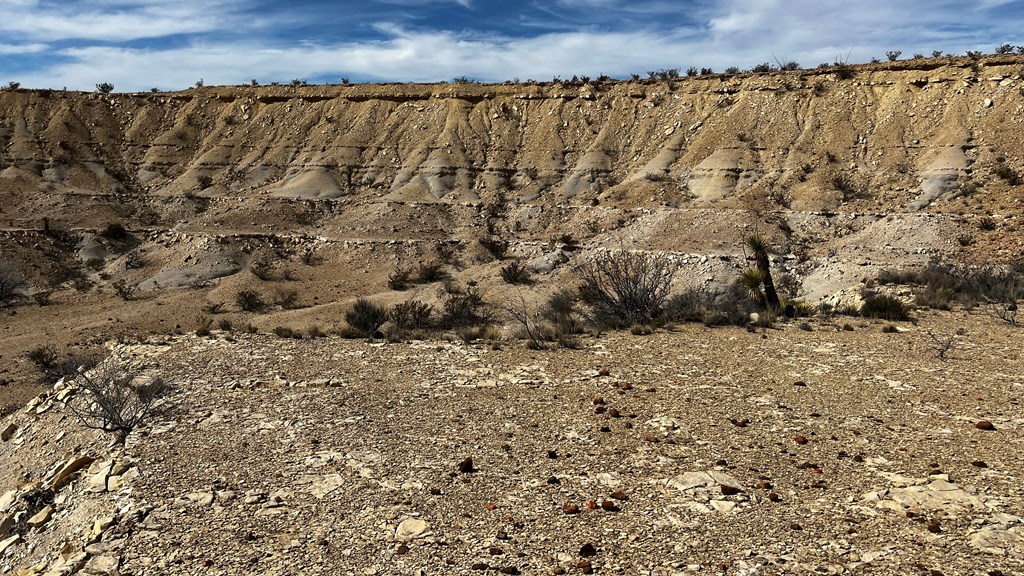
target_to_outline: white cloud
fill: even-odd
[[[29,44],[4,44],[0,43],[0,54],[12,55],[21,54],[33,54],[43,52],[50,47],[46,44],[37,43]]]
[[[960,3],[948,0],[927,3],[922,0],[898,4],[883,0],[862,0],[858,7],[808,0],[700,0],[690,16],[699,23],[670,30],[599,31],[590,29],[522,37],[409,29],[389,22],[374,25],[380,39],[329,44],[282,44],[262,41],[256,34],[242,43],[228,40],[197,42],[183,48],[145,49],[116,46],[96,46],[66,49],[54,54],[52,65],[17,79],[27,86],[91,89],[98,82],[113,82],[118,90],[175,89],[185,88],[202,77],[207,85],[243,83],[251,79],[287,81],[293,78],[338,80],[343,76],[358,80],[436,81],[462,76],[493,82],[514,78],[546,80],[556,76],[609,74],[618,78],[664,67],[710,67],[720,71],[729,66],[748,67],[767,60],[795,60],[807,67],[841,58],[856,62],[884,56],[886,50],[901,50],[907,55],[941,49],[948,53],[991,49],[1004,42],[1024,44],[1013,18],[994,19],[984,10],[964,10]],[[560,0],[563,4],[612,6],[617,0]],[[161,0],[149,0],[140,5],[152,10],[176,10]],[[638,2],[633,9],[653,10],[664,8],[664,2]],[[150,24],[151,34],[170,26],[168,18]],[[201,5],[185,3],[179,8],[192,15]],[[119,0],[104,0],[103,10],[119,5]],[[441,0],[388,0],[406,3],[436,2]],[[217,10],[229,11],[232,4],[223,1]],[[0,6],[12,6],[12,0],[0,0]],[[199,22],[190,25],[198,27],[217,25]],[[31,0],[16,0],[23,7]]]
[[[132,2],[113,0],[51,4],[32,0],[0,0],[0,31],[11,37],[50,42],[71,39],[83,39],[99,41],[123,41],[208,32],[241,25],[242,20],[235,18],[236,12],[242,5],[236,0],[187,1],[151,0]]]

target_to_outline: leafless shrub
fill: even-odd
[[[936,353],[938,359],[945,359],[946,353],[957,347],[960,340],[967,334],[965,329],[961,328],[950,334],[937,334],[929,330],[927,333],[931,342],[931,347]]]
[[[155,401],[170,389],[161,377],[143,378],[139,370],[118,359],[111,358],[89,370],[79,371],[70,381],[79,391],[67,401],[66,407],[87,427],[114,434],[122,444],[130,432],[142,422],[151,411]]]
[[[517,323],[521,325],[528,338],[527,346],[531,349],[536,350],[543,350],[547,348],[546,342],[536,322],[536,314],[530,312],[523,295],[519,293],[519,304],[509,304],[504,307],[506,311]]]
[[[471,281],[464,287],[452,282],[446,282],[439,292],[439,296],[442,306],[440,324],[446,328],[477,327],[488,323],[493,313],[491,307],[483,298],[475,282]]]
[[[578,290],[581,298],[591,308],[594,321],[597,325],[618,328],[625,328],[633,325],[650,323],[658,314],[669,292],[672,280],[679,266],[666,256],[643,252],[620,250],[602,252],[591,260],[577,265],[575,271],[580,283]]]
[[[396,332],[402,332],[408,330],[422,330],[430,327],[433,306],[419,301],[411,300],[394,305],[388,313],[388,318],[393,322]]]

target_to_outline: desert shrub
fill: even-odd
[[[366,337],[373,337],[388,318],[387,310],[382,306],[374,303],[364,298],[359,298],[355,303],[351,309],[346,312],[345,319],[348,325],[359,334]]]
[[[232,321],[226,318],[223,318],[218,321],[218,328],[223,331],[228,332],[232,331],[233,327]]]
[[[902,321],[909,320],[909,308],[901,299],[886,295],[876,295],[865,300],[860,310],[860,314],[865,317],[893,321]]]
[[[10,81],[4,85],[3,90],[8,91],[14,91],[18,90],[21,86],[19,82],[14,81]]]
[[[260,258],[250,263],[250,272],[259,279],[265,281],[271,280],[273,276],[272,271],[273,263],[268,259],[264,258]]]
[[[1018,186],[1022,184],[1022,180],[1019,174],[1011,167],[1005,164],[998,164],[993,170],[994,174],[1005,181],[1011,186]]]
[[[480,246],[483,246],[492,257],[497,260],[503,260],[506,256],[508,250],[510,246],[509,242],[493,236],[487,236],[479,239]]]
[[[112,92],[114,88],[113,84],[106,82],[96,84],[97,91],[103,94],[108,94]]]
[[[389,276],[388,285],[390,289],[398,291],[406,290],[409,286],[411,282],[411,270],[404,268],[399,268]]]
[[[213,325],[213,319],[207,316],[199,316],[196,320],[195,336],[209,336],[211,333],[211,329]]]
[[[798,329],[802,330],[803,331],[808,331],[808,332],[813,330],[812,325],[807,322],[802,322],[797,325]]]
[[[236,295],[236,303],[241,310],[248,312],[258,312],[266,308],[266,303],[260,294],[251,290],[241,290]]]
[[[483,298],[475,282],[471,281],[464,287],[452,282],[446,282],[439,292],[439,298],[441,302],[441,316],[439,322],[442,327],[447,328],[476,327],[486,324],[494,314],[491,307]]]
[[[417,282],[423,284],[431,283],[443,280],[447,277],[442,264],[437,262],[425,262],[419,264],[417,272]]]
[[[120,298],[125,301],[129,301],[134,299],[139,285],[129,283],[123,280],[118,280],[111,283],[111,287]]]
[[[882,327],[881,331],[884,333],[898,333],[899,329],[894,325],[892,324],[888,324]]]
[[[699,286],[688,288],[667,298],[663,308],[663,315],[666,320],[680,322],[702,322],[706,313],[714,299],[714,294],[707,288]]]
[[[792,299],[794,300],[787,300],[784,309],[791,310],[793,318],[805,318],[814,316],[817,310],[814,305],[802,300]]]
[[[430,327],[433,306],[427,304],[419,301],[411,300],[394,305],[387,315],[394,325],[396,331],[415,330],[422,330]]]
[[[288,310],[298,308],[298,293],[296,290],[286,289],[278,289],[276,292],[276,303],[282,308]]]
[[[126,228],[121,223],[109,223],[99,233],[101,237],[111,240],[123,240],[128,238],[129,234]]]
[[[295,333],[293,329],[289,327],[281,326],[277,326],[272,329],[272,333],[279,337],[284,338],[290,338],[294,337]]]
[[[591,308],[593,321],[599,326],[624,328],[637,324],[649,323],[660,313],[661,307],[669,292],[672,280],[679,266],[665,255],[621,250],[616,252],[607,251],[599,254],[591,260],[576,266],[575,272],[580,282],[578,289],[581,300]]]
[[[707,327],[727,325],[740,326],[749,324],[752,313],[759,310],[757,302],[749,297],[749,289],[737,281],[726,286],[710,292],[706,298],[700,320]]]
[[[58,354],[56,348],[50,344],[41,345],[29,351],[25,356],[38,368],[44,371],[48,371],[54,368],[57,364]]]
[[[198,187],[202,190],[209,188],[213,183],[213,178],[210,176],[205,174],[201,174],[196,177],[196,182]]]
[[[22,275],[12,266],[4,261],[0,261],[0,305],[6,303],[14,298],[20,289],[26,285],[26,281]]]
[[[635,324],[629,328],[630,334],[638,336],[645,335],[649,335],[653,333],[653,327],[649,324]]]
[[[112,433],[123,443],[127,435],[144,420],[151,410],[155,401],[170,389],[161,377],[143,379],[141,372],[121,360],[109,359],[90,370],[77,372],[72,381],[80,390],[66,402],[67,409],[87,427]]]
[[[895,61],[902,55],[902,51],[896,50],[886,51],[886,57],[890,62]]]
[[[500,270],[501,277],[506,283],[514,285],[525,284],[529,284],[532,280],[532,276],[528,267],[519,260],[515,260],[504,266]]]
[[[311,339],[321,338],[326,336],[326,334],[320,326],[315,324],[311,326],[306,330],[307,336]]]
[[[584,319],[580,310],[578,294],[570,289],[562,288],[550,295],[540,310],[540,318],[554,329],[548,339],[558,339],[563,335],[579,334],[584,330]]]

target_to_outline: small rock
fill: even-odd
[[[773,502],[777,502],[781,501],[781,497],[776,493],[771,491],[768,495],[768,499]]]
[[[942,533],[941,526],[939,519],[933,518],[927,522],[926,527],[929,532],[934,533]]]
[[[435,496],[443,494],[441,489],[436,487],[432,487],[429,491],[430,494]]]
[[[481,571],[485,571],[490,569],[490,566],[486,563],[481,562],[477,562],[472,565],[472,570]]]
[[[605,404],[605,402],[604,398],[600,395],[595,395],[592,402],[595,405],[601,405]]]
[[[579,552],[579,556],[583,558],[593,557],[597,555],[597,550],[595,546],[591,543],[585,543],[581,548]]]
[[[429,531],[429,525],[426,521],[416,518],[407,518],[400,523],[396,529],[395,538],[401,541],[410,541],[424,536]]]
[[[620,412],[618,409],[614,408],[610,408],[608,411],[608,415],[613,418],[619,418],[620,416]]]
[[[972,465],[978,468],[987,468],[989,467],[987,463],[985,461],[981,460],[976,460],[971,462]]]
[[[586,560],[582,560],[577,563],[576,567],[581,573],[586,574],[593,574],[593,568],[590,562]]]
[[[458,470],[463,473],[472,473],[476,471],[472,457],[467,457],[458,464]]]
[[[504,554],[504,550],[498,547],[494,546],[493,546],[488,549],[489,554],[493,556],[502,555]]]
[[[6,442],[11,439],[18,428],[16,424],[12,423],[5,428],[0,433],[0,441]]]
[[[610,376],[610,370],[606,368],[603,368],[599,369],[598,374],[599,376],[604,377]]]
[[[552,485],[556,485],[561,483],[561,481],[559,478],[552,476],[547,480],[547,484]]]
[[[606,511],[611,512],[617,512],[621,510],[621,509],[614,501],[610,500],[604,500],[601,504],[601,508]]]
[[[795,383],[794,381],[794,386],[801,387],[805,387],[808,385],[803,381],[796,381]]]
[[[615,499],[625,501],[628,497],[623,490],[618,490],[611,493],[610,496]]]
[[[48,505],[27,520],[28,525],[34,528],[38,528],[46,524],[50,519],[54,511],[53,506]]]
[[[724,485],[723,483],[720,488],[722,495],[729,496],[739,494],[742,490],[734,486]]]
[[[992,431],[996,430],[994,425],[991,421],[983,420],[976,423],[975,426],[977,429],[985,431]]]
[[[791,523],[789,527],[791,530],[798,531],[803,529],[801,525],[797,523]]]
[[[750,423],[749,419],[745,418],[741,419],[736,419],[734,418],[729,420],[734,425],[741,428],[747,427]]]
[[[499,573],[509,575],[517,575],[521,573],[517,567],[513,566],[507,566],[499,569]]]
[[[799,445],[803,445],[807,444],[808,441],[806,437],[802,435],[798,435],[794,437],[794,441]]]
[[[395,553],[398,555],[403,555],[409,552],[409,547],[404,543],[402,543],[397,546]]]
[[[548,450],[547,455],[548,459],[557,459],[558,455],[557,451],[553,450]]]
[[[576,504],[565,504],[562,508],[563,513],[568,514],[578,514],[580,510]]]

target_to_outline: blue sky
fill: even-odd
[[[1024,0],[926,1],[861,0],[857,2],[819,0],[392,0],[271,2],[266,0],[98,0],[75,2],[60,0],[0,0],[0,84],[15,80],[24,86],[92,90],[98,82],[112,82],[118,91],[187,88],[202,78],[207,85],[304,79],[310,82],[369,81],[438,81],[463,76],[486,82],[606,74],[618,78],[661,68],[747,68],[762,62],[797,60],[806,68],[841,58],[860,63],[899,49],[906,58],[914,53],[986,51],[1004,43],[1024,44]]]

